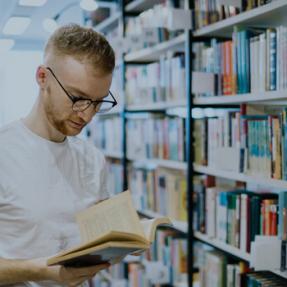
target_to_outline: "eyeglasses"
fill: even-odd
[[[111,96],[113,100],[96,100],[94,101],[90,99],[86,99],[79,97],[74,96],[69,93],[64,87],[58,79],[51,68],[50,67],[46,67],[46,69],[50,71],[52,75],[58,83],[68,97],[72,102],[73,103],[72,107],[73,111],[77,112],[81,112],[87,110],[92,104],[94,107],[94,109],[96,113],[104,113],[110,111],[113,107],[117,105],[117,102],[112,93],[109,90],[109,94],[106,96]]]

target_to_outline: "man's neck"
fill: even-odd
[[[23,121],[27,128],[28,128],[34,133],[40,136],[41,137],[54,142],[62,142],[65,140],[66,136],[61,133],[52,126],[49,121],[43,108],[41,108],[41,103],[40,105],[39,99],[35,104],[32,110],[28,116],[23,119]]]

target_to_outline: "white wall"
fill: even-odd
[[[35,79],[36,67],[42,63],[42,52],[34,51],[10,51],[4,54],[0,54],[0,126],[25,116],[30,110],[38,94],[38,87]]]

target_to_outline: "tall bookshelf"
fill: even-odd
[[[252,9],[226,19],[204,26],[193,31],[192,35],[193,43],[201,42],[210,43],[211,38],[218,38],[222,42],[232,39],[232,35],[235,26],[240,27],[242,30],[256,27],[262,29],[260,33],[264,33],[264,28],[270,28],[277,27],[281,25],[286,25],[286,19],[282,13],[287,10],[287,5],[286,1],[277,0]],[[217,95],[202,97],[193,96],[192,108],[211,108],[215,109],[224,108],[239,108],[243,105],[249,105],[253,106],[262,105],[269,106],[274,105],[278,107],[280,105],[286,105],[286,89],[277,89],[277,90],[245,92],[240,94],[233,93],[228,95]],[[284,191],[287,186],[286,180],[273,178],[266,176],[251,174],[243,172],[228,170],[215,166],[211,166],[200,164],[193,162],[192,167],[194,174],[206,175],[231,180],[247,184],[259,185],[263,187],[273,188]],[[248,263],[252,262],[251,254],[215,238],[212,238],[201,232],[195,231],[192,236],[198,240],[214,247],[224,253]],[[287,271],[281,272],[271,268],[271,271],[287,279]]]
[[[205,97],[196,97],[192,95],[192,67],[193,63],[192,50],[195,44],[202,41],[209,42],[213,36],[223,41],[231,38],[234,26],[239,26],[243,29],[253,27],[275,27],[286,24],[287,1],[283,0],[273,0],[272,2],[259,7],[248,10],[234,16],[194,30],[186,30],[181,34],[171,39],[146,48],[125,53],[118,59],[117,64],[121,74],[121,92],[124,96],[123,104],[119,110],[109,116],[116,116],[121,119],[122,151],[118,152],[104,151],[109,158],[115,158],[119,160],[123,169],[123,190],[128,189],[128,166],[132,161],[141,163],[145,165],[154,165],[167,168],[184,171],[186,175],[187,183],[186,189],[187,199],[188,221],[185,223],[174,220],[174,229],[184,235],[188,242],[188,261],[187,266],[188,282],[186,286],[196,286],[193,281],[195,271],[194,260],[195,253],[194,242],[199,241],[235,258],[250,264],[251,258],[250,253],[216,239],[208,237],[206,234],[193,230],[193,203],[194,189],[193,178],[198,174],[212,176],[237,181],[243,183],[255,183],[259,185],[277,188],[283,190],[287,188],[286,180],[262,177],[233,171],[221,170],[216,167],[201,165],[193,162],[195,157],[193,146],[194,119],[192,117],[192,109],[197,108],[228,108],[239,107],[243,104],[266,105],[274,104],[281,105],[287,103],[287,95],[285,90],[265,91],[226,95],[220,95]],[[143,112],[157,113],[165,111],[174,108],[180,108],[185,112],[186,135],[185,162],[151,158],[129,158],[127,148],[127,125],[130,114],[135,117]],[[172,103],[163,102],[128,105],[125,93],[126,85],[126,72],[129,67],[159,61],[161,55],[169,51],[183,51],[185,56],[185,80],[186,100]],[[126,5],[121,1],[119,12],[97,26],[97,30],[104,33],[118,25],[121,36],[125,38],[125,22],[128,17],[135,17],[145,10],[162,1],[134,0]],[[153,217],[161,215],[156,212],[149,210],[138,210],[141,215],[147,217]],[[186,9],[195,10],[195,0],[185,0]],[[278,270],[269,270],[287,279],[287,271],[282,272]]]
[[[148,113],[151,115],[158,115],[170,110],[173,115],[173,110],[180,109],[174,112],[185,118],[186,127],[189,134],[189,120],[188,120],[190,108],[187,108],[187,104],[190,104],[190,100],[182,99],[171,102],[165,101],[159,101],[155,103],[144,103],[127,105],[127,97],[125,92],[127,83],[126,74],[129,67],[138,66],[143,66],[153,62],[158,62],[162,55],[170,51],[176,52],[177,51],[185,53],[185,62],[189,64],[190,46],[190,36],[191,32],[185,29],[181,34],[166,41],[163,41],[155,45],[147,47],[121,54],[117,60],[117,69],[121,71],[121,77],[120,89],[123,96],[122,106],[115,112],[113,112],[108,115],[101,115],[98,117],[100,121],[105,121],[105,119],[120,118],[122,123],[121,132],[122,150],[112,151],[104,148],[108,145],[103,144],[104,152],[109,161],[120,161],[123,171],[122,190],[128,189],[129,175],[129,166],[134,163],[137,165],[150,166],[154,166],[186,174],[186,180],[187,176],[188,167],[191,166],[191,162],[156,158],[136,158],[128,156],[127,143],[127,125],[130,118],[135,119],[143,113]],[[96,26],[95,29],[100,32],[106,34],[109,30],[118,27],[118,31],[119,36],[125,38],[125,26],[127,18],[136,17],[142,12],[152,7],[156,4],[165,2],[163,1],[137,0],[131,2],[126,5],[122,2],[120,2],[118,13],[116,13]],[[187,239],[188,233],[188,224],[179,220],[173,219],[173,232],[179,236]],[[159,213],[148,209],[138,209],[140,216],[149,218],[163,215]],[[105,276],[112,286],[115,281],[109,276]],[[185,85],[189,86],[190,81],[189,79],[190,75],[186,75],[186,81]],[[191,94],[187,89],[185,93],[185,98],[190,98]],[[178,0],[172,1],[174,6],[180,5]],[[186,286],[187,281],[181,282],[179,286]],[[95,133],[97,133],[96,128],[97,123],[95,123]],[[184,148],[189,147],[189,144],[183,147]],[[115,91],[115,96],[119,93]],[[134,264],[133,259],[131,265]],[[192,267],[192,264],[187,265]]]

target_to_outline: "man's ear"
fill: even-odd
[[[36,74],[36,80],[38,84],[40,87],[41,88],[45,88],[47,81],[48,73],[47,69],[43,66],[39,66],[37,69]]]

